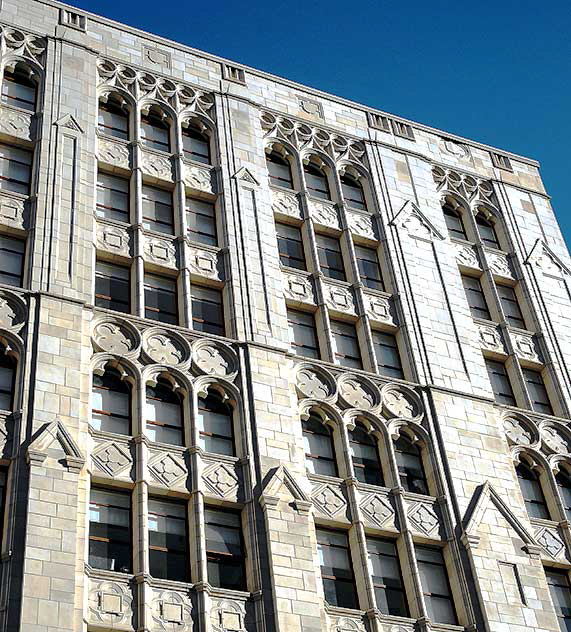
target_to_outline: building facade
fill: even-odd
[[[571,629],[571,378],[571,262],[534,160],[475,143],[194,50],[49,0],[2,0],[0,7],[0,492],[2,501],[0,627],[1,631],[274,632],[550,631]]]

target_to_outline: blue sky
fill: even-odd
[[[477,3],[416,0],[357,2],[294,0],[228,0],[204,2],[184,2],[144,0],[72,0],[76,6],[201,49],[408,118],[540,160],[544,181],[567,241],[571,246],[571,162],[568,151],[571,147],[571,3],[561,0],[540,3],[527,0],[481,1]]]

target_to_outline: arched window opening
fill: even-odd
[[[394,442],[395,452],[399,478],[401,486],[407,491],[427,495],[429,494],[429,490],[426,475],[424,470],[421,447],[406,436],[401,434],[398,439]]]
[[[303,168],[305,175],[306,185],[309,193],[315,197],[322,199],[329,200],[331,199],[328,179],[324,171],[314,163],[308,162]]]
[[[544,519],[550,519],[549,512],[538,472],[522,460],[516,467],[516,472],[527,512],[530,517]]]
[[[271,185],[286,188],[292,190],[294,189],[293,179],[290,162],[284,157],[276,151],[271,152],[266,154],[266,161]]]
[[[208,136],[200,130],[198,125],[191,121],[187,126],[183,126],[182,131],[182,137],[183,153],[185,158],[197,162],[205,164],[211,164],[211,159],[210,140]]]
[[[337,476],[337,466],[333,439],[331,429],[325,424],[321,420],[316,414],[311,414],[308,419],[302,422],[303,434],[307,469],[312,473],[333,476]]]
[[[349,432],[349,437],[350,449],[353,463],[354,473],[358,481],[369,484],[382,486],[384,483],[380,461],[377,441],[373,435],[369,434],[361,424],[357,423],[354,429]]]
[[[154,106],[149,109],[147,113],[141,116],[141,138],[144,145],[150,148],[166,152],[170,151],[170,127],[166,115],[158,107]]]
[[[120,371],[115,368],[107,367],[103,375],[94,374],[92,384],[92,408],[91,425],[96,430],[124,435],[131,435],[131,393],[129,383],[122,378]]]
[[[463,240],[467,240],[467,237],[464,226],[461,213],[457,210],[448,202],[443,207],[443,213],[450,237]]]
[[[497,249],[500,249],[500,243],[495,228],[494,223],[490,221],[480,210],[475,217],[476,223],[480,237],[485,246]]]
[[[348,207],[360,210],[367,210],[366,202],[363,188],[360,182],[356,179],[347,174],[341,176],[342,191],[344,199]]]
[[[158,378],[155,386],[147,385],[146,390],[146,418],[147,434],[151,440],[180,446],[184,445],[182,399],[180,395],[174,391],[170,383],[165,378]]]
[[[98,118],[98,128],[101,133],[124,140],[129,140],[129,115],[126,107],[120,98],[116,95],[107,95],[105,99],[100,99],[99,103]]]
[[[26,64],[18,63],[12,69],[5,67],[2,88],[2,102],[6,104],[33,112],[36,110],[37,92],[37,85],[33,78],[33,72]]]
[[[210,389],[206,397],[198,397],[198,416],[199,446],[206,452],[231,456],[235,456],[235,447],[232,414],[232,408],[224,402],[223,398],[217,391]]]

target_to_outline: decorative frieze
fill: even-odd
[[[143,332],[143,350],[149,361],[151,362],[174,367],[181,369],[187,368],[190,363],[191,352],[189,343],[182,337],[173,332],[169,332],[159,327],[151,327]]]
[[[272,188],[271,192],[272,196],[272,210],[275,214],[279,214],[300,219],[302,216],[302,211],[298,194],[284,190]]]
[[[235,466],[227,463],[218,461],[214,463],[211,463],[205,459],[204,468],[202,475],[202,479],[206,494],[218,498],[233,501],[237,501],[240,482],[240,479],[236,471]]]
[[[126,320],[112,317],[97,320],[94,325],[92,336],[92,343],[95,350],[109,353],[118,356],[129,358],[137,357],[141,347],[141,338],[137,329]]]
[[[131,257],[131,244],[130,235],[127,229],[116,225],[97,221],[96,228],[97,233],[96,236],[98,249],[125,257]]]
[[[186,489],[186,483],[188,475],[187,467],[183,455],[179,451],[156,449],[149,452],[148,472],[155,483],[168,487],[178,487]]]
[[[395,418],[418,422],[422,419],[424,412],[422,403],[418,395],[410,389],[404,386],[393,384],[387,384],[381,390],[383,414],[389,419]]]
[[[143,172],[149,176],[156,179],[171,182],[173,181],[173,168],[171,160],[169,156],[156,153],[146,150],[142,152],[141,159],[141,167]]]
[[[324,282],[323,286],[324,290],[326,304],[330,310],[344,314],[351,315],[355,315],[356,313],[355,300],[351,288],[346,286],[336,284],[329,282]]]
[[[380,392],[376,385],[364,377],[350,374],[342,374],[338,381],[338,388],[339,398],[341,402],[345,407],[356,408],[362,410],[371,410],[376,409],[380,405],[381,399]]]
[[[501,331],[499,327],[492,323],[475,321],[475,323],[478,328],[478,332],[481,348],[488,351],[502,355],[507,355]]]
[[[136,627],[134,619],[134,601],[131,587],[127,578],[116,577],[112,579],[108,578],[100,578],[99,573],[89,578],[88,601],[89,623],[107,628],[113,627],[113,629],[130,630]]]
[[[439,538],[442,536],[441,531],[441,523],[439,510],[435,500],[418,500],[415,498],[407,497],[406,501],[407,507],[407,513],[412,530],[421,535],[433,538]]]
[[[365,494],[361,492],[363,494],[360,504],[360,508],[363,515],[368,526],[375,528],[379,528],[396,530],[396,520],[395,511],[387,492],[378,492]]]
[[[456,253],[456,261],[460,267],[480,271],[481,267],[477,254],[473,245],[464,243],[453,242]]]
[[[515,353],[521,359],[527,362],[539,365],[543,364],[543,360],[540,348],[537,340],[533,333],[519,331],[510,328],[510,336],[512,340]]]
[[[432,171],[433,177],[439,191],[448,191],[460,196],[467,201],[477,200],[486,202],[497,208],[497,201],[495,197],[493,185],[491,181],[476,177],[443,167],[435,166]]]
[[[367,315],[371,321],[385,325],[389,325],[393,327],[397,326],[397,321],[390,295],[383,295],[370,293],[364,291],[363,294],[365,304],[365,308]]]
[[[187,188],[203,193],[214,195],[217,193],[215,170],[211,167],[204,166],[191,163],[185,161],[183,167],[183,176],[184,182]]]
[[[152,263],[162,266],[172,268],[177,268],[177,253],[175,243],[171,240],[158,237],[148,233],[144,233],[144,247],[145,259]]]
[[[338,212],[336,206],[330,203],[321,202],[316,200],[310,199],[308,202],[309,213],[314,222],[326,228],[340,230],[340,222]]]
[[[313,490],[311,496],[316,511],[328,518],[346,518],[347,506],[347,501],[341,488],[340,484],[312,481],[313,485]]]
[[[515,281],[515,276],[513,272],[509,257],[505,254],[497,251],[485,248],[486,257],[490,270],[494,277],[500,280],[505,279],[503,280]]]
[[[299,366],[296,376],[296,388],[300,396],[314,399],[329,400],[336,394],[337,390],[336,383],[332,375],[326,369],[311,365],[303,364]]]
[[[346,213],[348,226],[351,232],[363,238],[376,241],[378,239],[375,230],[372,216],[364,213],[360,213],[356,211],[347,210]]]
[[[212,280],[222,282],[224,278],[222,262],[219,259],[219,251],[215,251],[188,245],[188,265],[192,275],[206,278]]]
[[[0,132],[28,142],[33,140],[33,119],[31,114],[5,106],[0,107]]]
[[[193,366],[198,372],[202,374],[221,377],[232,381],[238,373],[238,360],[236,354],[229,346],[219,342],[215,342],[207,340],[197,340],[192,347],[192,352]]]
[[[129,170],[131,167],[131,160],[129,147],[126,143],[122,143],[116,140],[112,140],[107,138],[98,137],[97,148],[97,156],[99,161],[113,167],[125,170]]]
[[[151,602],[152,631],[161,632],[191,632],[194,626],[193,617],[193,605],[187,593],[179,589],[178,591],[165,589],[161,587],[153,587],[153,592]]]
[[[312,281],[310,277],[301,273],[295,273],[283,271],[284,277],[284,294],[287,299],[298,304],[306,304],[315,305],[315,300]]]
[[[28,311],[26,303],[17,295],[5,290],[0,290],[0,326],[2,329],[17,333],[23,328],[27,320]]]
[[[94,473],[114,478],[132,479],[133,458],[128,442],[117,439],[111,440],[98,435],[93,437],[94,447],[91,457]]]

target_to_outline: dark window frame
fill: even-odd
[[[173,581],[188,583],[191,580],[188,513],[187,503],[184,501],[150,495],[148,500],[149,507],[148,514],[151,515],[164,517],[168,519],[184,522],[185,531],[184,540],[184,546],[180,548],[150,544],[152,539],[151,534],[159,532],[152,532],[149,523],[149,519],[147,522],[149,565],[149,571],[152,577]],[[180,577],[170,575],[167,567],[167,572],[164,574],[157,574],[152,572],[153,561],[151,557],[151,551],[165,554],[165,558],[169,559],[169,556],[178,556],[183,557],[184,576]],[[152,501],[184,507],[185,511],[184,518],[167,514],[160,514],[155,511],[151,511],[151,505]]]
[[[125,420],[127,431],[126,433],[115,433],[127,436],[132,436],[132,391],[131,386],[127,380],[121,379],[119,371],[113,367],[106,367],[104,374],[100,376],[94,373],[92,376],[92,405],[91,414],[93,419],[93,413],[114,418],[114,419]],[[102,390],[106,390],[126,394],[128,402],[127,415],[122,415],[106,410],[93,408],[93,392],[96,388]],[[105,384],[106,375],[109,382],[109,376],[117,384],[123,384],[125,390],[120,391],[112,388]],[[100,380],[102,384],[95,385],[96,379]],[[105,432],[114,432],[107,430],[101,430]]]
[[[385,582],[378,582],[375,575],[371,574],[371,576],[377,609],[383,614],[391,616],[398,616],[409,617],[410,613],[409,604],[403,578],[399,552],[395,541],[389,538],[375,536],[366,538],[367,546],[367,553],[369,558],[373,555],[390,558],[394,561],[398,571],[400,583],[396,584],[390,585]],[[404,608],[398,612],[392,611],[387,612],[381,607],[377,598],[377,589],[386,593],[391,592],[395,592],[399,594]],[[386,553],[372,553],[368,546],[370,542],[382,542],[391,545],[394,551],[394,555]],[[388,597],[385,601],[389,602]]]
[[[448,593],[446,596],[445,594],[429,592],[425,586],[421,585],[422,590],[425,601],[435,598],[445,600],[449,602],[451,606],[452,613],[454,617],[454,621],[450,622],[434,622],[438,623],[456,625],[458,624],[458,617],[451,588],[450,578],[448,572],[442,549],[432,546],[430,546],[415,544],[415,554],[418,566],[424,565],[431,566],[435,566],[443,569],[443,573],[447,584]],[[425,560],[418,560],[418,550],[425,550],[438,551],[442,562],[433,562]]]
[[[473,318],[482,319],[491,321],[492,319],[487,300],[480,278],[468,275],[461,274],[461,277],[463,286],[470,311]]]
[[[11,287],[24,287],[24,279],[27,245],[26,240],[18,238],[2,233],[0,235],[0,262],[2,265],[2,270],[0,273],[0,282]],[[19,269],[17,274],[7,271],[8,267],[4,265],[3,257],[12,255],[19,261]],[[12,279],[18,280],[16,283],[6,282]],[[17,243],[20,250],[15,250]],[[6,281],[2,277],[7,277]]]
[[[485,358],[485,362],[488,375],[496,403],[512,406],[516,406],[517,404],[510,377],[505,363],[487,358]],[[498,388],[500,382],[507,385],[509,388],[509,392],[505,392]],[[494,376],[499,376],[498,380],[494,379]]]
[[[206,556],[207,564],[212,563],[228,565],[239,568],[241,572],[241,582],[239,586],[234,585],[228,586],[215,586],[219,588],[227,588],[233,590],[247,590],[247,586],[246,567],[245,563],[246,559],[246,550],[242,525],[241,512],[237,511],[205,506],[205,525],[213,524],[219,525],[229,530],[237,531],[239,533],[240,545],[240,555],[234,555],[230,553],[225,553],[208,549],[208,539],[206,539]],[[239,527],[232,527],[228,525],[222,525],[221,523],[209,522],[207,516],[207,511],[214,511],[228,514],[232,514],[238,518]],[[210,575],[208,575],[209,582],[212,583]]]
[[[359,244],[355,244],[355,255],[358,267],[359,275],[361,281],[365,287],[383,292],[387,290],[383,278],[377,249],[373,247],[365,246]],[[376,276],[370,276],[371,269],[374,265],[376,268]],[[372,258],[366,258],[362,256],[366,252],[370,253]]]
[[[145,147],[167,153],[171,153],[171,125],[168,123],[156,113],[150,110],[146,115],[142,113],[140,118],[141,128],[141,142]],[[164,130],[166,131],[166,142],[157,139],[153,137],[147,137],[144,133],[144,125],[157,129]]]
[[[225,306],[223,293],[222,289],[200,284],[191,283],[190,289],[192,326],[193,330],[211,334],[223,337],[226,336]],[[217,321],[213,319],[207,320],[203,317],[199,317],[198,309],[219,312],[220,317]],[[216,301],[205,298],[208,295],[217,297]],[[204,296],[197,296],[201,291]]]
[[[274,186],[284,188],[293,191],[295,190],[292,170],[290,161],[276,151],[266,153],[266,164],[271,185]],[[289,174],[288,178],[281,176],[274,170],[273,174],[271,164],[276,164],[282,167],[287,167]]]
[[[26,76],[21,66],[21,63],[17,63],[13,71],[5,67],[2,82],[2,88],[1,92],[2,102],[9,106],[15,107],[30,112],[35,112],[37,108],[39,92],[39,84],[30,76]],[[10,94],[10,84],[33,89],[33,100],[14,94]]]
[[[309,194],[318,199],[329,201],[331,201],[331,190],[329,184],[329,179],[327,174],[324,169],[310,162],[303,165],[303,169],[305,176],[305,184]],[[314,182],[314,179],[322,181],[323,188],[319,188],[315,183],[310,185],[310,182]],[[306,176],[312,176],[309,178]]]
[[[304,438],[308,435],[317,435],[323,437],[327,437],[330,447],[331,453],[331,457],[316,453],[309,452],[305,452],[305,459],[306,467],[310,463],[313,467],[309,468],[312,474],[314,469],[321,469],[318,467],[314,467],[314,463],[318,464],[325,463],[332,468],[333,473],[323,474],[327,476],[339,477],[339,471],[333,430],[330,426],[323,422],[317,414],[310,414],[308,419],[302,421],[302,435]]]
[[[551,587],[567,590],[569,600],[571,603],[571,584],[569,580],[569,574],[567,570],[563,569],[546,567],[545,569],[546,580],[548,585],[550,596],[561,631],[565,632],[571,628],[571,606],[566,612],[559,606],[559,600],[554,598],[555,590]],[[565,578],[558,580],[554,578]]]
[[[113,99],[111,94],[111,98],[106,101],[99,100],[98,109],[98,122],[97,129],[104,135],[123,140],[128,141],[130,137],[130,119],[129,112],[122,106]],[[99,111],[107,112],[125,121],[125,128],[121,127],[116,127],[112,125],[106,125],[101,122],[99,116]]]
[[[275,221],[278,250],[281,265],[303,271],[307,271],[307,265],[301,227],[286,223]],[[292,234],[294,230],[299,239],[294,238]],[[292,244],[293,248],[288,247]]]
[[[515,468],[516,474],[528,516],[534,518],[550,520],[550,513],[543,487],[540,474],[531,466],[522,459]],[[528,487],[532,487],[535,491],[535,496],[530,496],[527,492]],[[532,484],[528,486],[521,484],[524,480]]]
[[[130,189],[130,179],[98,169],[96,189],[96,214],[100,217],[126,223],[130,223],[130,204],[131,200]],[[107,205],[100,203],[99,192],[103,190],[118,193],[122,195],[126,195],[126,209]],[[108,180],[121,181],[126,184],[126,192],[117,188],[103,184],[103,179]],[[112,216],[114,215],[121,216],[121,218]],[[101,180],[99,178],[103,176]]]
[[[339,583],[351,586],[352,599],[351,603],[331,603],[330,605],[346,608],[355,609],[359,609],[359,599],[355,577],[349,540],[347,532],[342,530],[323,527],[316,525],[316,536],[318,547],[326,546],[330,548],[343,549],[347,555],[349,568],[348,573],[349,577],[343,577],[333,574],[328,574],[325,569],[329,568],[333,571],[333,567],[325,567],[320,565],[321,576],[324,587],[324,593],[328,592],[325,588],[325,582],[330,582],[334,585]],[[336,544],[324,544],[319,541],[319,535],[324,532],[341,535],[345,538],[347,545],[343,546]]]
[[[424,495],[430,495],[430,488],[424,462],[424,449],[421,447],[407,435],[401,433],[398,438],[393,441],[399,481],[401,486],[408,492]],[[416,472],[407,466],[407,456],[412,458],[419,463]],[[403,458],[398,455],[405,455]]]
[[[348,437],[351,459],[355,476],[358,481],[366,484],[384,487],[385,484],[381,459],[379,442],[375,436],[365,428],[366,427],[357,421],[354,428],[348,432]],[[375,457],[374,462],[370,459],[355,456],[352,445],[367,446],[374,450]],[[359,433],[362,436],[358,437]]]
[[[331,329],[335,343],[335,360],[339,365],[354,368],[363,369],[363,364],[362,355],[357,330],[355,324],[340,320],[330,319]],[[339,351],[339,347],[336,336],[354,341],[359,356],[348,355]],[[346,327],[351,327],[353,335],[349,335],[346,331]],[[347,363],[346,359],[350,359],[350,363]],[[340,329],[339,325],[344,325]]]
[[[291,344],[294,354],[300,357],[305,357],[315,359],[321,359],[319,341],[315,319],[315,314],[305,311],[287,307],[287,319],[291,334]],[[295,335],[295,326],[304,328],[311,331],[311,336],[315,342],[315,346],[311,346],[307,344],[297,343]],[[304,318],[311,319],[311,325],[306,322],[301,322]],[[311,350],[311,353],[303,353],[305,349]],[[300,316],[304,317],[300,320]]]
[[[347,174],[340,175],[341,186],[344,200],[348,207],[356,210],[367,211],[367,203],[364,188],[359,180]],[[356,190],[360,194],[356,197],[349,197],[355,194]]]
[[[144,277],[144,302],[145,318],[171,324],[178,325],[179,321],[178,289],[177,284],[177,280],[172,277],[145,272]],[[148,298],[154,292],[157,296],[168,295],[172,301],[174,297],[174,312],[147,305]],[[161,281],[168,281],[173,284],[174,290],[172,291],[152,286],[148,282],[149,279],[157,279]],[[154,318],[148,314],[155,313],[160,317]],[[165,315],[166,319],[163,320],[159,315]]]
[[[97,259],[95,269],[95,277],[94,300],[95,306],[127,314],[131,314],[131,268],[128,266],[109,262],[102,259]],[[103,294],[97,291],[97,285],[98,279],[108,279],[110,284],[114,282],[115,288],[110,286],[110,294]],[[114,276],[103,275],[101,266],[117,270],[122,270],[127,273],[127,280]],[[121,285],[123,293],[125,284],[127,288],[127,295],[126,300],[122,295],[119,299],[119,294],[112,290],[117,290]],[[125,309],[118,309],[118,306],[125,306]]]
[[[145,385],[145,404],[150,400],[176,405],[179,410],[180,426],[159,420],[148,420],[145,408],[145,428],[152,426],[166,429],[171,432],[180,434],[180,442],[174,443],[170,441],[160,440],[154,439],[154,441],[180,447],[185,447],[185,426],[184,403],[184,398],[172,388],[172,384],[164,378],[158,377],[155,386],[148,384]],[[154,394],[148,395],[151,390]]]
[[[493,249],[501,250],[501,246],[494,222],[488,219],[482,211],[479,211],[475,217],[475,221],[480,239],[484,245]],[[489,230],[493,234],[491,238],[483,234],[483,231]]]
[[[345,264],[340,239],[337,237],[316,232],[315,237],[319,263],[321,273],[328,278],[345,282],[347,280],[345,268]],[[331,247],[334,242],[336,247]]]
[[[208,165],[212,165],[212,158],[211,139],[209,135],[199,130],[196,125],[190,124],[182,127],[182,143],[183,155],[186,159]],[[202,153],[185,148],[184,138],[186,137],[206,146],[207,153]]]
[[[463,219],[462,213],[453,207],[450,203],[445,203],[442,208],[445,221],[449,235],[452,238],[467,241],[467,235]]]
[[[190,196],[186,196],[185,201],[185,212],[187,217],[187,234],[190,240],[200,243],[213,246],[218,246],[218,234],[216,206],[215,202]],[[193,215],[198,218],[206,218],[208,223],[212,223],[212,229],[209,233],[204,230],[193,230],[190,225],[191,223],[188,218]],[[203,205],[211,209],[211,213],[205,213]],[[193,202],[198,204],[193,207]]]
[[[213,432],[209,432],[203,428],[199,428],[199,439],[200,447],[206,452],[213,454],[227,454],[222,452],[216,452],[208,450],[202,445],[207,441],[203,437],[225,441],[230,444],[231,452],[228,456],[236,456],[236,441],[234,423],[234,410],[230,405],[225,403],[221,395],[215,390],[209,389],[206,397],[199,396],[197,402],[197,407],[198,411],[214,412],[216,414],[223,414],[228,417],[229,435],[224,435]],[[201,402],[207,403],[209,399],[215,400],[215,405],[208,408],[201,406]],[[221,413],[215,410],[216,406],[220,409],[224,409],[225,412]]]
[[[544,381],[542,372],[540,371],[524,367],[522,367],[522,371],[527,393],[530,400],[533,411],[550,415],[554,415],[553,407]],[[541,390],[545,395],[542,400],[536,398],[534,394]],[[530,390],[530,384],[534,386]],[[531,394],[533,390],[534,395]]]
[[[402,359],[396,334],[389,332],[373,329],[371,332],[372,336],[377,372],[381,375],[398,379],[405,379],[404,368],[402,363]],[[393,350],[398,358],[398,365],[390,364],[386,362],[382,363],[377,350],[380,350],[384,348]],[[393,344],[384,344],[379,339],[380,335],[387,341],[390,339]]]

